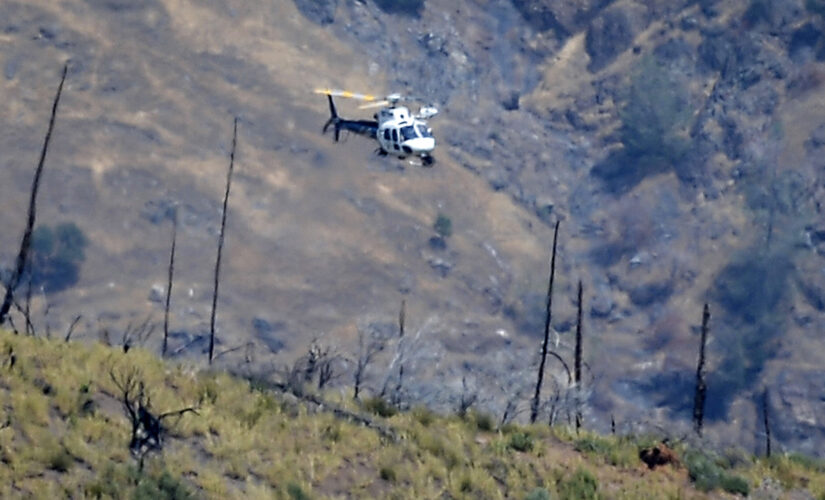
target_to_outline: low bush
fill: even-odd
[[[511,434],[508,441],[508,448],[521,452],[528,452],[532,450],[534,445],[532,436],[530,434],[523,432],[516,432]]]
[[[741,494],[746,496],[749,492],[749,485],[745,479],[729,472],[723,469],[714,459],[700,452],[692,451],[685,454],[684,462],[688,469],[688,473],[696,488],[706,492],[717,489],[722,489],[730,493]]]
[[[365,400],[363,404],[366,410],[379,416],[387,418],[394,416],[398,413],[398,409],[381,397],[373,397]]]
[[[599,498],[598,491],[598,481],[592,473],[585,469],[579,468],[568,478],[558,482],[557,487],[559,498],[563,500],[594,500]]]

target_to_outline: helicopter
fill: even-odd
[[[377,139],[379,146],[376,153],[382,156],[391,155],[403,159],[409,156],[418,156],[424,166],[432,166],[435,160],[431,154],[435,147],[435,140],[426,120],[438,114],[438,109],[433,106],[422,106],[416,114],[411,114],[409,108],[398,103],[402,101],[415,100],[396,93],[381,98],[373,95],[356,93],[344,90],[316,89],[315,93],[327,95],[331,116],[322,129],[324,134],[332,125],[334,133],[334,140],[338,142],[341,129]],[[373,115],[373,120],[351,120],[340,117],[337,112],[333,97],[351,98],[370,103],[360,106],[360,110],[378,107],[382,108]]]

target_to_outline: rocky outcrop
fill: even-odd
[[[611,1],[609,0],[512,0],[514,6],[531,26],[540,31],[553,31],[560,38],[564,38],[582,29],[597,10]]]
[[[333,23],[335,19],[335,15],[338,4],[338,0],[293,0],[298,11],[313,23],[321,25],[327,25]]]

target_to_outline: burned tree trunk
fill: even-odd
[[[48,149],[55,122],[58,107],[67,72],[68,64],[64,64],[61,79],[53,104],[49,123],[40,157],[35,173],[31,189],[27,221],[19,252],[16,261],[16,266],[6,286],[5,296],[0,309],[0,325],[4,324],[12,304],[14,292],[20,281],[26,267],[33,229],[36,218],[36,199]]]
[[[209,360],[209,364],[212,363],[214,355],[215,333],[216,310],[218,297],[220,268],[222,252],[224,241],[228,202],[230,192],[237,138],[237,127],[238,119],[235,117],[233,128],[233,136],[230,157],[230,164],[228,169],[225,195],[223,203],[221,227],[219,237],[216,262],[214,280],[214,286],[210,325]]]
[[[576,431],[578,432],[582,424],[581,399],[582,390],[581,385],[582,351],[583,351],[582,340],[582,314],[583,306],[582,299],[583,291],[582,280],[578,281],[578,301],[577,321],[574,368],[574,381],[576,389],[576,396],[575,421]]]
[[[769,396],[768,389],[766,386],[763,393],[762,403],[763,417],[765,430],[766,446],[766,457],[769,458],[771,457],[771,436],[769,418]]]
[[[393,392],[392,403],[397,406],[400,405],[401,395],[403,388],[404,364],[403,354],[399,361],[399,374],[396,386]],[[401,347],[405,332],[405,300],[402,301],[399,313],[399,347]]]
[[[697,435],[701,437],[703,424],[704,412],[704,408],[707,388],[705,378],[705,352],[708,330],[708,324],[710,316],[708,304],[706,302],[703,309],[699,358],[697,366],[695,394],[693,414],[694,428]]]
[[[162,349],[162,356],[165,357],[167,353],[169,328],[169,315],[170,305],[173,283],[176,244],[177,224],[177,208],[175,208],[172,218],[172,240],[168,270],[168,278],[164,314],[163,334],[164,333]]]
[[[541,396],[541,389],[543,381],[545,364],[549,346],[549,337],[552,313],[552,293],[554,280],[558,230],[560,221],[557,221],[555,225],[551,262],[551,267],[546,300],[546,309],[544,335],[542,346],[540,362],[538,369],[537,380],[535,391],[531,406],[530,422],[535,423],[539,412]]]

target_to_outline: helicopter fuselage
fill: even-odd
[[[324,133],[332,125],[335,141],[339,141],[340,131],[344,130],[374,138],[379,142],[379,153],[385,155],[389,154],[401,158],[409,156],[417,156],[421,158],[425,165],[432,165],[433,161],[431,154],[435,147],[435,140],[425,119],[436,115],[438,111],[435,107],[422,107],[416,115],[412,115],[407,107],[396,105],[394,101],[390,106],[380,109],[374,116],[374,120],[352,120],[341,118],[338,114],[330,91],[320,91],[328,96],[331,117],[323,127]]]
[[[429,155],[435,147],[435,140],[427,123],[410,114],[409,109],[403,106],[395,106],[382,109],[375,115],[377,123],[376,138],[383,152],[401,157],[412,155],[424,157]]]

